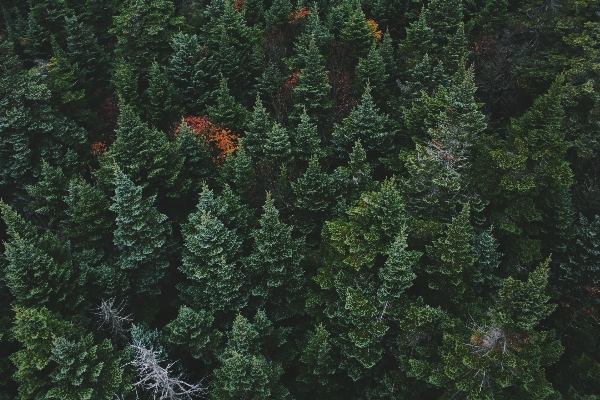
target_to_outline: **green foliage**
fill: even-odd
[[[265,14],[265,26],[267,30],[274,30],[283,28],[287,25],[289,16],[292,10],[292,5],[290,0],[274,0],[271,6]]]
[[[301,71],[299,78],[299,84],[293,90],[295,102],[295,115],[299,116],[305,112],[312,119],[317,122],[317,126],[323,125],[332,106],[332,102],[328,97],[331,87],[327,82],[327,72],[324,68],[324,64],[315,40],[313,35],[305,55],[302,56],[301,61],[305,67]]]
[[[180,120],[182,116],[182,110],[179,104],[179,96],[174,86],[168,80],[166,75],[155,61],[150,67],[149,78],[149,85],[143,95],[144,103],[144,111],[150,123],[154,126],[163,131],[169,132],[174,124]]]
[[[28,193],[33,199],[29,206],[37,214],[43,216],[48,219],[48,226],[54,226],[64,218],[66,206],[63,201],[63,197],[65,196],[67,187],[67,178],[60,167],[54,168],[43,160],[41,175],[40,179],[37,184],[29,186],[27,188]]]
[[[130,179],[137,184],[154,192],[160,187],[168,187],[172,190],[175,183],[183,161],[176,151],[177,144],[169,141],[166,134],[154,128],[150,128],[138,117],[130,106],[121,105],[119,120],[119,126],[116,132],[117,139],[101,160],[102,168],[97,174],[101,182],[107,186],[112,179],[115,162]]]
[[[276,319],[284,318],[295,311],[303,297],[302,289],[305,282],[304,272],[300,264],[302,257],[301,249],[303,244],[301,240],[292,238],[292,228],[279,221],[279,211],[275,208],[273,200],[268,193],[266,202],[263,208],[263,214],[259,220],[260,228],[254,230],[251,235],[254,240],[253,249],[251,255],[243,261],[251,278],[252,294],[260,305],[265,307]]]
[[[165,215],[161,213],[153,206],[155,195],[143,200],[141,187],[134,184],[116,165],[114,171],[114,177],[115,193],[110,210],[116,213],[116,229],[114,233],[114,243],[118,250],[119,257],[118,262],[119,268],[127,273],[134,294],[142,296],[155,295],[161,292],[159,283],[169,263],[166,259],[169,238],[171,234],[171,227]]]
[[[211,122],[232,129],[237,132],[241,132],[245,128],[248,111],[231,96],[227,83],[227,79],[221,76],[220,86],[217,92],[217,107],[207,107],[207,109]]]
[[[265,399],[273,398],[284,399],[289,398],[289,392],[279,381],[283,371],[281,364],[270,360],[262,354],[258,341],[265,338],[260,337],[261,325],[266,317],[259,312],[255,318],[255,322],[251,323],[239,314],[235,319],[228,335],[229,340],[226,349],[220,357],[220,368],[215,369],[212,396],[216,399],[235,399],[248,396],[257,399]]]
[[[49,232],[39,235],[34,227],[25,220],[5,203],[0,203],[3,218],[10,240],[5,243],[5,256],[8,262],[3,271],[7,286],[15,299],[15,304],[25,307],[33,307],[46,305],[57,310],[63,310],[65,306],[72,310],[83,301],[85,294],[82,286],[84,277],[79,275],[70,253],[70,244],[61,242],[57,236]]]
[[[290,136],[288,130],[283,126],[278,123],[274,123],[271,129],[267,133],[263,146],[264,155],[265,159],[270,160],[284,161],[290,156],[291,152]]]
[[[355,3],[353,6],[353,10],[351,11],[340,32],[340,39],[349,46],[354,55],[358,57],[363,56],[366,54],[374,41],[374,37],[369,26],[364,13],[359,3]]]

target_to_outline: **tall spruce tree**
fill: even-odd
[[[171,238],[171,227],[165,215],[160,213],[153,205],[156,195],[144,199],[142,195],[142,188],[135,185],[132,181],[118,166],[114,166],[114,176],[115,194],[112,199],[110,210],[116,213],[116,229],[114,233],[114,243],[118,251],[117,266],[127,274],[131,288],[129,292],[136,297],[148,298],[148,296],[155,296],[161,292],[161,281],[165,268],[169,265],[168,256],[169,242]]]

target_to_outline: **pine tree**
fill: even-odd
[[[174,32],[175,28],[183,23],[183,17],[175,17],[175,8],[173,2],[168,0],[155,0],[141,1],[127,0],[122,6],[120,14],[113,17],[113,27],[109,30],[117,39],[117,44],[115,50],[115,56],[126,61],[132,67],[134,76],[138,76],[149,70],[152,60],[162,64],[166,59],[170,39]]]
[[[386,65],[382,56],[380,53],[382,51],[374,42],[366,58],[360,58],[356,70],[356,78],[357,82],[356,89],[359,93],[363,93],[370,86],[371,90],[377,94],[376,100],[378,104],[386,104],[387,92],[386,82],[389,76],[386,72]]]
[[[236,317],[227,338],[229,338],[226,349],[220,357],[220,367],[214,371],[214,376],[212,396],[219,400],[230,400],[247,397],[258,399],[265,399],[273,398],[284,399],[289,398],[289,392],[280,382],[280,378],[284,371],[281,364],[267,359],[261,352],[257,342],[262,339],[259,330],[264,322],[259,319],[260,313],[255,317],[255,322],[251,323],[240,315]],[[266,319],[263,314],[261,319]]]
[[[213,175],[215,167],[210,156],[209,145],[201,135],[196,136],[192,130],[184,123],[179,130],[176,140],[178,152],[183,159],[180,171],[177,177],[176,187],[179,194],[184,197],[195,195],[201,187],[204,179],[210,179]]]
[[[112,179],[113,167],[115,162],[135,183],[154,192],[159,188],[168,188],[172,190],[175,183],[183,161],[176,151],[177,144],[169,141],[165,133],[161,132],[154,128],[150,128],[140,120],[131,107],[127,105],[121,105],[119,120],[119,126],[116,132],[117,139],[101,161],[102,169],[96,173],[101,182],[106,185]]]
[[[269,132],[272,126],[272,123],[269,115],[262,103],[261,99],[257,96],[254,108],[254,110],[249,119],[245,133],[244,142],[245,149],[256,159],[262,158],[263,152],[262,148]]]
[[[366,55],[375,39],[367,22],[366,17],[361,7],[360,3],[355,3],[352,11],[345,22],[343,27],[340,32],[340,37],[344,43],[348,45],[356,58]]]
[[[171,131],[174,123],[181,119],[183,111],[180,105],[179,96],[174,86],[168,80],[166,75],[161,69],[157,62],[153,62],[150,68],[149,75],[149,85],[143,94],[144,104],[144,115],[153,126],[160,130],[167,132]]]
[[[335,130],[333,136],[339,147],[347,152],[350,152],[350,148],[359,139],[365,145],[367,152],[372,154],[376,152],[383,154],[391,150],[390,146],[392,143],[393,132],[389,132],[386,127],[387,115],[379,115],[379,109],[375,106],[373,98],[371,94],[371,89],[368,84],[359,104],[342,123],[342,125],[337,125]]]
[[[222,76],[221,78],[219,90],[217,92],[217,107],[210,106],[206,108],[212,122],[218,125],[232,129],[237,132],[242,132],[245,128],[248,115],[248,111],[231,96],[227,83],[227,79]]]
[[[55,310],[61,310],[74,309],[82,303],[86,292],[82,288],[84,276],[79,275],[70,253],[70,244],[61,242],[58,237],[49,232],[39,235],[34,227],[4,203],[0,203],[3,220],[7,227],[7,232],[10,240],[5,244],[5,256],[8,262],[4,268],[4,278],[9,289],[15,299],[15,304],[25,307],[37,307],[47,305]]]
[[[467,41],[465,36],[464,23],[461,22],[458,26],[456,33],[448,39],[448,43],[444,49],[444,54],[443,58],[444,64],[449,72],[453,72],[459,70],[462,65],[462,60],[468,58]]]
[[[336,369],[331,352],[332,348],[330,340],[331,335],[322,324],[316,326],[315,331],[307,333],[307,342],[303,349],[300,361],[304,364],[302,368],[302,372],[298,379],[307,384],[309,388],[319,385],[319,389],[325,391],[331,388],[330,376],[334,374]]]
[[[254,164],[252,159],[244,147],[243,141],[240,140],[238,151],[237,151],[235,156],[231,152],[227,157],[223,166],[220,172],[220,180],[225,183],[229,184],[239,195],[247,195],[256,175]]]
[[[167,342],[184,347],[195,358],[202,358],[205,354],[208,346],[213,342],[217,341],[223,335],[219,332],[211,329],[214,319],[210,313],[204,310],[197,312],[193,309],[183,305],[179,310],[177,318],[165,326]]]
[[[406,37],[400,44],[400,52],[399,56],[405,58],[408,62],[409,67],[421,61],[426,53],[436,51],[432,46],[432,42],[434,35],[433,29],[429,26],[426,15],[427,13],[425,8],[423,7],[419,16],[418,20],[410,24],[410,26],[406,28]]]
[[[132,288],[132,294],[139,296],[153,296],[160,293],[160,281],[164,274],[164,270],[169,264],[166,258],[171,232],[171,228],[166,216],[162,214],[153,206],[156,195],[143,200],[141,187],[134,184],[116,165],[114,171],[115,194],[110,210],[116,213],[116,229],[114,233],[114,243],[119,252],[118,264],[121,270],[126,271]]]
[[[326,119],[332,104],[328,97],[329,92],[331,88],[327,81],[327,71],[325,71],[321,55],[316,45],[314,37],[312,37],[306,54],[302,61],[306,66],[301,72],[299,79],[299,84],[293,90],[295,102],[295,115],[300,116],[305,111],[310,118],[317,122],[317,126],[324,128]]]
[[[61,167],[65,175],[69,176],[81,168],[89,150],[86,131],[70,119],[62,115],[53,105],[49,88],[45,82],[42,71],[35,69],[26,70],[8,70],[0,79],[0,90],[3,100],[0,106],[1,115],[0,132],[0,188],[4,194],[4,200],[23,209],[26,196],[25,188],[35,183],[41,171],[43,159],[52,167]]]
[[[263,145],[264,156],[266,160],[270,160],[283,162],[287,161],[291,153],[291,149],[290,136],[288,130],[283,126],[278,123],[274,123],[272,127],[267,134],[266,139]]]
[[[333,184],[333,178],[321,171],[318,156],[312,156],[310,160],[307,169],[302,177],[300,177],[296,183],[292,183],[292,187],[296,196],[295,206],[300,209],[309,212],[313,212],[320,213],[326,211],[331,205],[333,201],[333,197],[335,188]]]
[[[448,1],[438,0],[432,0],[427,7],[425,16],[428,24],[432,29],[434,34],[432,46],[439,45],[438,49],[454,34],[463,18],[463,4],[462,0],[452,0]]]
[[[66,42],[67,44],[66,52],[71,64],[77,64],[81,71],[89,88],[93,87],[95,82],[102,82],[106,76],[106,71],[102,69],[108,61],[108,56],[103,49],[98,43],[98,39],[93,31],[75,16],[65,17]]]
[[[470,205],[468,202],[458,215],[452,219],[452,223],[448,225],[444,236],[435,241],[432,246],[427,246],[427,255],[435,262],[426,269],[430,276],[429,287],[435,290],[439,290],[442,296],[449,298],[452,302],[469,301],[467,290],[474,291],[478,273],[474,267],[476,259],[473,253],[474,232],[470,220]]]
[[[112,244],[112,237],[114,229],[114,215],[109,211],[110,201],[104,193],[97,187],[91,185],[79,177],[70,181],[68,188],[68,192],[64,199],[66,206],[65,213],[66,217],[62,223],[63,229],[70,239],[74,249],[81,251],[88,250],[100,250],[105,249]]]
[[[182,232],[184,239],[184,246],[183,263],[181,269],[187,276],[190,281],[182,286],[184,298],[194,307],[209,307],[210,312],[236,310],[244,307],[247,302],[246,288],[247,284],[247,279],[237,262],[241,248],[242,242],[234,230],[229,229],[200,202],[197,211],[189,215],[187,224],[183,225]]]
[[[206,51],[203,47],[198,36],[179,32],[172,37],[171,42],[172,53],[169,59],[168,76],[170,80],[180,92],[182,96],[182,101],[187,113],[199,115],[204,109],[212,94],[207,88],[207,71],[205,71],[205,55]]]
[[[565,156],[570,143],[565,140],[562,125],[564,110],[562,106],[563,77],[559,76],[545,95],[540,96],[523,116],[512,121],[505,149],[494,150],[490,153],[495,165],[496,174],[501,178],[495,194],[488,194],[502,199],[502,205],[496,218],[500,229],[511,235],[510,256],[522,263],[528,264],[541,257],[541,239],[538,235],[542,224],[544,232],[553,232],[553,235],[565,229],[564,223],[543,223],[544,218],[553,219],[552,213],[566,217],[568,226],[572,217],[568,195],[566,201],[561,200],[573,182],[573,174]],[[558,209],[554,209],[554,203],[563,205]]]
[[[382,284],[377,294],[379,302],[383,304],[390,304],[390,313],[397,313],[402,301],[406,296],[405,291],[412,286],[414,280],[417,276],[414,271],[417,263],[423,253],[416,251],[407,251],[407,238],[405,232],[402,232],[394,241],[390,248],[388,256],[383,268],[380,269],[378,274]]]
[[[300,117],[300,122],[297,127],[292,133],[291,137],[292,141],[292,153],[296,159],[306,161],[314,155],[319,155],[322,151],[320,144],[321,140],[318,134],[318,129],[316,125],[310,121],[310,117],[304,112]]]
[[[333,41],[333,36],[329,31],[327,26],[321,22],[320,15],[319,17],[318,3],[314,3],[310,8],[311,13],[307,18],[305,29],[298,37],[295,45],[296,51],[299,55],[304,54],[308,51],[312,38],[314,38],[316,46],[321,54],[326,54]]]
[[[99,344],[94,344],[92,335],[88,334],[80,340],[71,340],[61,337],[54,340],[50,360],[59,365],[48,375],[52,378],[52,388],[45,394],[49,398],[58,398],[68,400],[76,400],[84,398],[105,399],[110,399],[114,398],[115,393],[128,391],[130,385],[126,382],[126,378],[122,364],[125,358],[125,354],[120,354],[113,347],[107,338]]]
[[[250,276],[252,284],[252,294],[260,306],[265,305],[266,309],[278,320],[292,314],[302,301],[303,295],[301,291],[305,281],[304,272],[300,265],[302,258],[301,247],[302,249],[302,240],[292,238],[292,227],[285,225],[279,221],[279,211],[275,208],[273,200],[268,193],[265,205],[263,207],[264,212],[259,221],[260,228],[255,230],[251,234],[254,240],[252,254],[244,262]]]
[[[273,0],[271,7],[267,11],[265,15],[265,28],[268,30],[276,30],[284,28],[288,23],[288,19],[292,10],[292,5],[290,0]]]
[[[27,187],[27,191],[33,200],[29,206],[35,213],[46,218],[49,227],[56,227],[65,216],[66,206],[63,199],[67,192],[67,187],[68,179],[64,174],[60,167],[54,168],[42,159],[42,169],[40,179],[37,184],[33,185]]]

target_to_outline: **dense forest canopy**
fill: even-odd
[[[0,399],[538,399],[600,399],[600,6],[599,0],[196,0],[2,0],[0,34],[0,233],[3,243],[0,261]]]

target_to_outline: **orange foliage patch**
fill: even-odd
[[[236,11],[241,12],[245,7],[244,2],[245,4],[245,0],[236,0],[234,6],[236,10]]]
[[[301,73],[299,69],[296,69],[296,70],[292,72],[290,76],[286,81],[284,84],[285,88],[290,89],[292,89],[296,87],[299,83],[299,78]]]
[[[376,22],[372,19],[367,19],[366,21],[371,31],[372,35],[376,38],[377,42],[381,42],[383,35],[382,31],[378,29],[378,23]]]
[[[308,8],[304,7],[301,7],[297,12],[291,11],[289,17],[289,22],[290,24],[294,24],[301,20],[302,20],[307,17],[311,14],[311,12]]]
[[[196,136],[201,135],[209,144],[213,157],[213,161],[219,163],[224,161],[228,154],[232,153],[237,150],[238,146],[237,140],[239,136],[231,132],[230,130],[214,124],[209,120],[207,116],[198,117],[194,116],[187,116],[183,121]],[[180,125],[175,131],[176,135],[181,129]]]
[[[91,154],[94,156],[102,156],[108,150],[108,146],[103,142],[93,142],[92,145]]]

